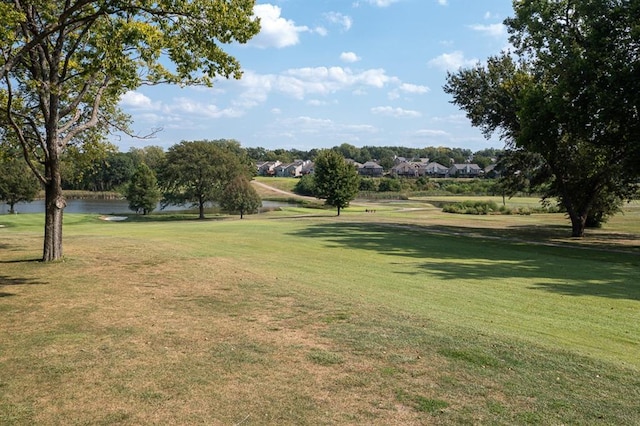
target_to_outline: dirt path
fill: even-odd
[[[288,196],[294,198],[300,199],[304,199],[310,201],[318,201],[318,199],[314,197],[304,196],[299,195],[292,192],[282,190],[258,181],[252,179],[251,183],[262,188],[279,194]]]

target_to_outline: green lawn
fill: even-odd
[[[639,235],[629,231],[626,217],[637,217],[635,209],[582,243],[557,237],[568,231],[561,215],[461,218],[421,204],[386,204],[349,207],[339,218],[332,211],[290,208],[244,219],[160,220],[160,216],[128,222],[107,222],[90,215],[65,215],[65,262],[47,264],[32,261],[40,256],[42,215],[0,216],[0,373],[0,424],[192,424],[640,424],[640,261],[637,250]],[[625,244],[611,242],[623,233]]]

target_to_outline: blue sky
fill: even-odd
[[[124,95],[119,105],[134,119],[133,129],[141,135],[156,127],[164,129],[152,139],[143,140],[120,137],[111,139],[123,151],[148,145],[156,145],[167,148],[183,140],[218,139],[237,139],[243,146],[307,150],[332,147],[346,142],[355,146],[399,146],[414,147],[441,146],[467,148],[475,151],[490,147],[503,148],[502,142],[496,139],[486,140],[442,90],[447,72],[474,65],[508,47],[508,37],[502,21],[513,13],[511,0],[258,0],[254,13],[262,19],[262,32],[246,45],[229,45],[224,48],[240,61],[245,75],[240,81],[219,79],[213,88],[165,86],[144,87]]]

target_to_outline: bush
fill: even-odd
[[[461,203],[448,204],[443,207],[443,211],[449,213],[464,214],[481,215],[485,215],[499,211],[497,204],[493,201],[465,201]]]
[[[391,178],[382,178],[379,183],[378,188],[378,192],[398,192],[402,190],[402,184],[400,180]]]
[[[300,195],[309,196],[315,196],[315,183],[313,175],[305,175],[300,178],[296,184],[293,190],[296,194]]]
[[[377,181],[371,178],[361,178],[360,181],[359,186],[359,190],[362,191],[367,191],[374,192],[378,190],[378,188]]]

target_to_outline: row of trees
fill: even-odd
[[[240,213],[241,218],[247,213],[255,212],[261,205],[260,197],[249,182],[253,174],[253,169],[250,162],[246,162],[235,150],[238,146],[224,141],[184,141],[171,147],[161,161],[155,164],[159,175],[143,161],[139,164],[126,189],[125,194],[131,209],[146,214],[152,211],[161,200],[162,205],[190,205],[198,208],[200,219],[204,219],[204,210],[207,203],[216,201],[227,211]]]

